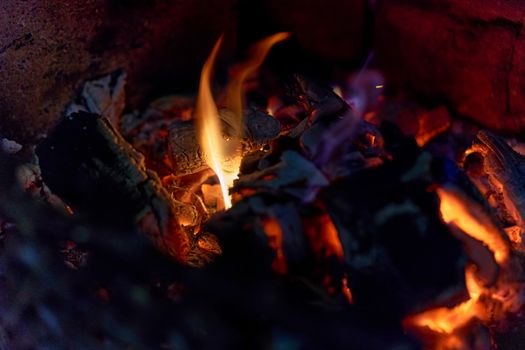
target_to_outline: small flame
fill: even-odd
[[[469,299],[452,308],[444,307],[435,308],[416,315],[410,318],[409,323],[418,327],[427,327],[432,330],[439,333],[452,334],[455,330],[464,326],[474,318],[480,314],[480,309],[478,303],[479,298],[481,295],[481,289],[475,278],[475,265],[469,265],[465,270],[465,281],[469,295]]]
[[[261,66],[269,51],[274,45],[290,37],[291,34],[287,32],[281,32],[258,41],[250,50],[250,59],[236,67],[236,74],[229,83],[227,89],[226,104],[228,108],[232,110],[236,118],[236,120],[230,123],[235,136],[239,137],[242,136],[242,123],[244,100],[243,90],[243,85],[247,78],[257,70]]]
[[[486,286],[479,283],[478,275],[478,266],[470,264],[465,267],[465,281],[469,299],[451,308],[445,307],[434,308],[409,317],[405,321],[405,325],[421,328],[425,327],[441,335],[436,341],[443,343],[462,344],[457,332],[472,320],[476,319],[485,323],[503,319],[506,313],[515,312],[521,308],[523,301],[520,295],[521,286],[512,281],[513,267],[510,246],[499,229],[489,216],[483,213],[480,205],[479,209],[476,203],[463,197],[459,191],[446,187],[441,187],[436,190],[440,201],[440,211],[442,219],[446,224],[451,225],[459,229],[469,236],[481,242],[492,252],[499,269],[497,280],[493,284]],[[464,348],[462,345],[456,348]]]
[[[332,91],[341,98],[345,99],[344,98],[343,91],[341,87],[342,86],[336,85],[334,87],[333,85]]]
[[[251,74],[261,65],[271,47],[275,44],[289,37],[290,33],[278,33],[262,40],[253,46],[251,59],[240,65],[237,74],[228,84],[227,95],[227,106],[233,111],[234,119],[230,121],[227,116],[220,116],[211,91],[211,80],[216,57],[222,42],[222,35],[218,40],[202,68],[199,90],[195,111],[196,122],[199,140],[207,165],[214,171],[218,178],[224,203],[226,209],[230,208],[232,204],[229,191],[238,175],[241,161],[240,148],[240,140],[243,135],[243,104],[244,98],[242,89],[244,81]],[[230,128],[228,140],[224,137],[222,122],[223,120]]]
[[[210,83],[216,57],[222,42],[222,35],[216,43],[212,51],[206,61],[202,69],[198,95],[195,112],[196,123],[199,136],[199,140],[207,165],[214,171],[218,178],[220,185],[225,208],[227,209],[231,207],[231,199],[228,191],[237,176],[238,171],[226,168],[227,161],[226,154],[226,141],[223,135],[220,116],[211,91]]]

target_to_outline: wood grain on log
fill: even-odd
[[[137,224],[142,232],[152,239],[159,248],[183,263],[190,252],[190,236],[181,226],[183,219],[187,224],[192,222],[191,215],[197,215],[190,205],[175,201],[163,186],[157,174],[146,169],[144,165],[144,157],[125,141],[108,120],[92,114],[82,112],[71,115],[58,124],[53,133],[38,146],[37,150],[44,180],[56,194],[82,215],[93,215],[95,220],[117,223],[124,226]]]
[[[170,127],[169,146],[169,150],[173,166],[172,170],[174,175],[184,175],[193,174],[208,168],[206,161],[198,140],[198,135],[193,121],[184,121],[182,122],[177,122]],[[244,137],[241,141],[242,147],[241,154],[244,155],[263,147],[266,143],[278,136],[280,131],[280,125],[278,121],[271,116],[256,110],[245,110],[244,121],[245,129],[245,133]],[[221,108],[220,113],[223,120],[223,129],[226,139],[228,135],[227,115],[232,112]]]

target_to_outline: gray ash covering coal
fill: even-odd
[[[171,96],[155,101],[144,113],[123,114],[124,75],[120,72],[89,82],[66,116],[36,148],[37,161],[29,150],[3,154],[2,180],[0,202],[5,219],[0,219],[4,270],[0,269],[2,290],[0,346],[15,349],[37,347],[88,349],[97,348],[270,348],[413,349],[443,346],[443,333],[435,332],[421,341],[421,330],[407,333],[406,320],[422,311],[442,307],[453,308],[472,298],[472,290],[465,282],[465,272],[474,260],[487,289],[485,300],[508,282],[506,272],[521,256],[514,243],[509,264],[497,261],[496,253],[474,239],[461,223],[446,221],[440,211],[443,203],[435,188],[453,188],[476,210],[474,217],[503,229],[483,195],[444,148],[447,140],[457,138],[452,130],[445,132],[423,147],[391,121],[371,122],[336,94],[297,75],[283,101],[289,101],[270,117],[260,105],[245,110],[241,174],[231,190],[234,207],[221,212],[217,201],[208,200],[217,186],[212,172],[207,168],[191,122],[193,101],[192,96]],[[476,314],[450,332],[463,348],[490,348],[490,341],[506,330],[500,319],[486,319]],[[31,198],[18,187],[20,167],[30,164],[41,170],[40,191],[30,191]],[[480,137],[485,158],[511,151],[503,147],[491,147],[501,141],[495,135],[488,144],[482,133]],[[486,164],[476,175],[503,178],[506,170]],[[387,110],[371,107],[379,121],[388,119]],[[223,133],[228,137],[228,110],[222,109]],[[519,278],[512,282],[521,292]],[[512,224],[522,224],[518,215]]]

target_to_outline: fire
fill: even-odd
[[[240,140],[243,135],[243,111],[244,99],[242,87],[245,80],[251,74],[261,65],[270,49],[275,44],[289,37],[290,33],[279,33],[259,41],[252,49],[252,55],[250,59],[239,67],[238,74],[234,76],[228,85],[227,92],[227,106],[234,112],[235,120],[223,120],[231,127],[230,135],[226,138],[223,131],[221,118],[211,90],[211,81],[216,57],[222,42],[222,35],[218,40],[202,68],[195,113],[199,141],[207,164],[215,173],[219,181],[225,209],[231,208],[232,203],[229,191],[238,175],[241,163],[240,146]]]
[[[499,268],[499,273],[496,280],[489,285],[484,285],[479,282],[477,265],[470,263],[465,270],[465,280],[469,299],[451,308],[445,307],[434,308],[409,317],[405,321],[406,326],[421,328],[427,328],[443,336],[435,340],[440,344],[462,344],[457,332],[471,321],[476,319],[486,324],[502,320],[507,313],[516,311],[522,306],[521,289],[518,283],[512,282],[513,266],[511,259],[510,243],[506,240],[503,233],[483,210],[480,205],[470,200],[463,194],[457,190],[447,187],[441,187],[436,190],[440,201],[440,211],[442,219],[447,225],[459,229],[467,235],[483,243],[492,253]],[[444,346],[448,349],[454,348],[463,349],[467,346],[459,346],[453,347]]]
[[[243,85],[247,78],[257,70],[261,66],[269,51],[274,45],[290,37],[290,33],[286,32],[281,32],[258,41],[250,50],[250,59],[236,67],[236,73],[232,78],[228,85],[227,90],[226,103],[228,108],[234,112],[236,119],[231,125],[235,133],[235,136],[240,137],[242,134],[243,105],[244,107]]]
[[[481,293],[481,289],[475,278],[475,265],[469,265],[465,271],[465,277],[467,289],[469,293],[469,299],[452,308],[444,307],[435,308],[411,317],[407,321],[412,325],[419,327],[427,327],[432,330],[439,333],[451,334],[456,330],[462,327],[472,320],[482,311],[478,303]]]
[[[488,216],[483,216],[480,209],[471,207],[462,199],[460,194],[455,190],[442,187],[437,189],[437,193],[440,199],[440,210],[443,221],[448,224],[453,224],[465,233],[473,238],[482,242],[493,252],[495,259],[499,264],[503,263],[509,258],[510,252],[510,247],[508,243],[500,232],[496,225],[492,222]],[[479,215],[475,214],[479,211]]]
[[[220,116],[211,91],[210,83],[216,57],[222,42],[222,35],[215,45],[211,53],[207,59],[202,69],[198,95],[195,112],[196,122],[199,137],[199,141],[207,164],[215,173],[219,180],[220,185],[225,208],[231,208],[231,199],[228,191],[237,176],[238,170],[240,165],[240,161],[235,161],[232,167],[226,167],[227,161],[226,155],[227,141],[223,136]]]

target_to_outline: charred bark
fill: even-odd
[[[128,226],[138,224],[143,232],[149,237],[165,252],[183,262],[189,253],[191,242],[190,237],[182,228],[178,220],[192,214],[191,206],[175,201],[163,187],[156,173],[145,169],[143,156],[124,140],[106,119],[91,114],[80,112],[69,116],[59,124],[51,135],[38,146],[37,151],[44,181],[49,185],[53,192],[57,194],[80,215],[86,215],[95,221],[113,225]]]

